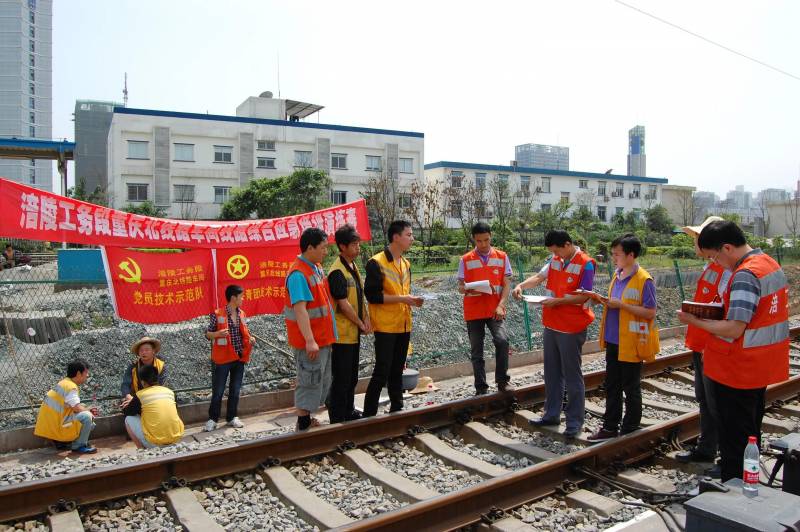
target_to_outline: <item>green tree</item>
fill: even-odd
[[[75,185],[67,190],[67,196],[71,198],[87,202],[98,205],[106,205],[106,194],[99,185],[95,189],[91,194],[86,192],[86,183],[85,178],[81,177],[77,181]]]
[[[671,234],[674,227],[667,210],[663,205],[656,205],[646,211],[645,214],[646,225],[648,230],[654,232],[664,234]]]
[[[129,203],[122,209],[126,212],[153,217],[166,217],[166,212],[164,208],[155,206],[150,200],[134,205]]]
[[[229,200],[223,204],[220,216],[221,220],[241,220],[255,217],[259,219],[278,217],[317,210],[329,206],[328,191],[330,187],[330,179],[325,171],[310,169],[300,169],[287,176],[275,178],[252,179],[246,187],[234,190]]]
[[[719,216],[723,218],[724,220],[731,221],[737,224],[737,225],[741,225],[741,218],[740,214],[732,212],[724,212],[719,214]]]

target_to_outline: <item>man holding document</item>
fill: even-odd
[[[489,387],[486,381],[484,354],[485,327],[490,330],[495,348],[495,380],[499,391],[504,392],[513,390],[509,383],[508,366],[509,343],[505,326],[506,304],[510,290],[511,264],[506,254],[491,246],[491,230],[488,224],[480,222],[473,226],[471,233],[476,247],[461,257],[458,270],[459,292],[464,294],[464,313],[471,349],[471,358],[474,374],[476,395],[486,394]]]
[[[531,424],[538,426],[559,425],[565,386],[567,395],[565,438],[575,438],[582,429],[584,418],[584,383],[581,367],[581,356],[587,333],[587,329],[595,317],[591,307],[586,303],[589,297],[578,292],[592,290],[595,270],[595,261],[573,243],[569,234],[563,230],[550,230],[545,237],[545,245],[553,254],[551,260],[536,274],[516,286],[513,292],[515,298],[522,299],[522,290],[545,283],[545,297],[541,302],[542,307],[544,355],[544,372],[546,391],[546,398],[543,416],[538,419],[531,420]]]

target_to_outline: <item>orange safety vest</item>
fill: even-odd
[[[581,278],[587,264],[595,265],[595,261],[582,251],[577,251],[566,268],[563,259],[554,254],[548,269],[545,291],[545,296],[561,298],[579,288]],[[576,305],[572,304],[555,307],[542,307],[543,325],[550,329],[567,333],[576,333],[584,331],[595,319],[595,315],[589,304]]]
[[[719,299],[719,285],[723,277],[725,269],[715,262],[710,262],[698,280],[696,290],[693,301],[701,303],[710,303]],[[687,325],[687,329],[685,337],[685,343],[688,348],[696,352],[702,352],[705,348],[710,333],[698,327],[691,325]]]
[[[462,259],[464,266],[464,283],[477,281],[488,280],[492,290],[492,294],[465,294],[463,300],[463,307],[464,319],[468,321],[472,320],[492,318],[500,301],[503,288],[503,281],[505,276],[506,254],[494,248],[491,248],[486,264],[475,249],[463,255]]]
[[[318,274],[303,260],[297,258],[287,273],[287,279],[296,271],[300,271],[304,276],[309,286],[313,299],[306,304],[312,332],[317,345],[321,348],[331,344],[335,341],[335,336],[332,313],[333,308],[331,303],[327,279],[323,274]],[[288,289],[284,301],[284,314],[289,344],[296,349],[305,349],[306,341],[302,334],[298,325]]]
[[[242,346],[243,350],[241,359],[237,354],[233,346],[229,336],[220,338],[213,339],[211,356],[214,363],[219,365],[237,361],[248,363],[252,349],[252,345],[249,331],[244,320],[245,316],[244,312],[239,308],[239,328],[242,340]],[[214,311],[217,323],[216,328],[218,331],[229,327],[227,316],[227,307],[222,307]]]
[[[766,387],[770,384],[781,382],[789,378],[788,284],[784,273],[779,264],[765,253],[747,256],[734,272],[723,300],[726,316],[730,303],[730,291],[736,272],[746,270],[754,274],[760,282],[761,295],[754,314],[740,337],[733,339],[710,334],[704,352],[704,374],[713,380],[729,387],[740,389],[754,389]]]

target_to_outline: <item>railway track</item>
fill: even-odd
[[[220,524],[201,506],[203,482],[214,478],[225,487],[231,474],[252,472],[255,490],[270,489],[266,504],[280,504],[307,526],[348,530],[448,530],[484,522],[499,530],[526,526],[505,512],[552,494],[564,494],[586,483],[592,472],[624,469],[699,435],[699,414],[690,407],[691,353],[687,351],[657,359],[644,367],[645,412],[644,429],[592,447],[580,437],[571,445],[556,430],[534,429],[527,422],[544,399],[544,383],[521,387],[511,393],[473,397],[338,425],[179,454],[0,487],[0,523],[56,513],[50,520],[55,531],[67,523],[80,525],[79,510],[101,502],[154,492],[162,497],[177,521],[187,530],[220,530]],[[351,507],[344,510],[326,501],[325,493],[306,478],[320,463],[318,458],[376,487],[389,499],[384,512],[363,519]],[[386,458],[397,446],[404,448],[401,454],[417,453],[443,464],[464,479],[461,489],[443,492],[434,481]],[[767,389],[767,403],[777,405],[783,415],[800,417],[800,408],[782,405],[800,395],[800,374]],[[604,371],[585,373],[587,396],[587,428],[591,429],[603,402],[595,395],[604,380]],[[516,470],[475,457],[481,455],[510,456],[520,468]],[[768,418],[765,431],[773,433],[791,432],[791,423]],[[800,335],[800,326],[791,330],[792,337]]]

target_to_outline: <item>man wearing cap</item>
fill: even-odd
[[[723,299],[725,320],[706,320],[685,312],[678,312],[678,318],[682,323],[695,326],[709,332],[703,353],[703,371],[708,380],[710,404],[715,419],[719,442],[721,482],[742,476],[742,457],[749,438],[754,436],[760,446],[761,426],[765,408],[765,392],[768,385],[784,381],[789,378],[788,286],[786,276],[778,263],[759,249],[752,249],[747,243],[744,233],[735,223],[728,221],[715,221],[703,228],[698,238],[698,246],[704,254],[733,273]]]
[[[137,357],[135,361],[130,364],[123,375],[123,379],[121,387],[121,395],[123,398],[121,404],[122,412],[127,414],[126,410],[129,406],[134,396],[141,388],[138,372],[143,366],[154,366],[158,373],[158,383],[163,386],[166,381],[167,375],[165,363],[162,357],[158,356],[162,342],[154,338],[148,337],[143,337],[131,346],[131,353]]]
[[[143,366],[140,370],[138,375],[141,385],[130,405],[133,412],[125,417],[125,427],[131,439],[138,448],[149,448],[170,445],[179,442],[184,433],[184,425],[178,414],[174,392],[170,389],[158,384],[158,374],[154,366]]]
[[[694,384],[695,396],[699,404],[700,416],[700,435],[694,449],[682,451],[676,454],[676,459],[683,462],[700,461],[713,461],[716,457],[718,445],[717,432],[709,404],[710,394],[707,390],[708,386],[708,379],[703,376],[703,351],[710,333],[694,325],[687,325],[685,340],[686,346],[693,351]],[[730,279],[731,273],[719,264],[713,261],[708,261],[698,281],[693,301],[701,303],[721,302]],[[717,221],[724,221],[720,216],[710,216],[700,226],[687,226],[682,228],[683,232],[692,237],[694,241],[695,251],[698,257],[703,258],[703,254],[698,246],[698,238],[703,229],[711,223]]]

